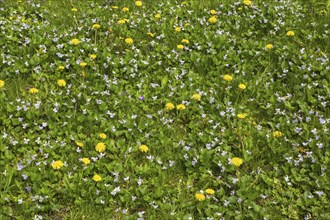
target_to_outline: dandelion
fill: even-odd
[[[197,100],[195,101],[200,101],[201,99],[201,95],[197,93],[195,94],[193,94],[192,99]]]
[[[91,162],[89,158],[82,158],[81,161],[82,162],[86,165],[90,164]]]
[[[150,32],[148,32],[147,35],[151,37],[154,37],[154,34]]]
[[[246,89],[246,85],[242,83],[238,85],[239,89],[243,90]]]
[[[147,145],[141,145],[140,147],[139,145],[139,149],[142,153],[146,153],[150,150],[149,149]]]
[[[228,74],[227,74],[223,76],[223,79],[226,81],[232,81],[233,80],[233,76],[232,76]]]
[[[124,7],[123,9],[122,7],[122,11],[127,12],[129,11],[129,8],[128,7]]]
[[[80,62],[79,66],[80,65],[83,69],[87,64],[86,62]]]
[[[0,80],[0,88],[4,87],[5,83],[3,80]]]
[[[272,44],[268,44],[264,47],[268,50],[273,49],[273,45]]]
[[[273,133],[273,137],[277,138],[283,136],[283,133],[280,131],[274,131]]]
[[[95,174],[92,179],[96,182],[98,182],[102,180],[102,177],[99,175]]]
[[[73,39],[69,42],[73,45],[75,45],[75,46],[79,44],[81,42],[77,39]]]
[[[251,0],[244,0],[243,3],[244,5],[249,6],[252,4]]]
[[[181,50],[185,49],[184,48],[184,45],[179,44],[178,46],[177,44],[177,48]]]
[[[99,143],[95,146],[95,150],[100,153],[104,152],[106,148],[106,145],[102,142]]]
[[[189,44],[189,40],[187,39],[182,39],[181,43],[185,44]]]
[[[73,12],[77,12],[79,10],[76,8],[72,8],[71,11]]]
[[[135,1],[135,5],[139,7],[143,6],[142,5],[142,1]]]
[[[99,136],[99,138],[104,139],[108,138],[107,137],[107,135],[103,133],[100,133]]]
[[[289,36],[290,37],[295,35],[296,34],[292,31],[288,31],[286,34],[286,36]]]
[[[184,104],[180,104],[176,106],[176,109],[179,110],[185,110],[186,108]]]
[[[217,13],[217,11],[215,10],[210,10],[210,14],[212,15],[216,15]]]
[[[195,196],[196,200],[200,201],[204,201],[206,197],[205,196],[203,193],[196,193]]]
[[[126,22],[126,20],[124,19],[120,19],[120,21],[119,19],[117,23],[120,24],[125,24]]]
[[[166,103],[165,108],[167,110],[173,110],[175,108],[173,103]]]
[[[129,45],[133,43],[133,39],[131,38],[126,38],[125,41],[125,43]]]
[[[209,18],[208,21],[209,23],[213,24],[217,23],[217,17],[215,16],[213,16]]]
[[[230,163],[235,166],[238,167],[242,165],[243,164],[243,160],[241,158],[237,157],[233,157],[232,159],[231,157]]]
[[[62,79],[61,79],[57,81],[57,84],[61,87],[65,87],[66,85],[66,81]]]
[[[211,195],[215,194],[215,191],[212,189],[209,188],[204,191],[208,194]]]
[[[156,19],[160,19],[161,18],[161,14],[157,13],[159,14],[157,14],[154,16]]]
[[[62,168],[64,165],[64,163],[60,160],[56,160],[58,161],[54,161],[51,165],[54,170],[58,170]]]
[[[237,116],[239,119],[243,119],[247,117],[247,114],[245,113],[239,113],[241,114],[237,114]]]
[[[100,25],[96,23],[97,24],[93,24],[92,29],[99,29],[101,26]]]
[[[89,54],[89,58],[93,60],[95,60],[97,56],[94,54]]]
[[[38,89],[33,87],[33,89],[32,87],[29,91],[29,93],[34,94],[38,93],[40,91]]]
[[[77,141],[74,143],[79,147],[84,147],[84,143]]]
[[[175,31],[178,32],[182,31],[181,30],[181,28],[179,27],[175,27]]]
[[[120,7],[116,6],[112,6],[113,9],[118,9]]]
[[[64,70],[66,68],[63,66],[59,66],[58,69],[60,70]]]

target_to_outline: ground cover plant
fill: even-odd
[[[14,1],[0,1],[0,204],[0,219],[330,219],[330,169],[329,136],[330,110],[329,15],[330,1],[300,1],[296,0],[252,1],[246,0],[236,1],[150,0],[92,1],[65,0],[47,1],[28,0]]]

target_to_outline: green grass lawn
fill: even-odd
[[[330,1],[279,0],[275,1],[161,0],[101,0],[87,1],[69,0],[2,0],[0,7],[0,219],[192,219],[330,219],[330,130],[330,36]]]

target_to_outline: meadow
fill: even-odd
[[[254,0],[140,0],[2,0],[0,6],[0,220],[23,219],[183,219],[252,219],[330,219],[330,61],[330,0],[276,0],[272,1]]]

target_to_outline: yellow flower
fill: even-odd
[[[142,5],[142,1],[135,1],[135,5],[139,7],[143,6]]]
[[[118,9],[118,6],[112,6],[113,9]]]
[[[217,13],[217,11],[215,10],[210,10],[210,14],[212,15],[216,15]]]
[[[161,18],[161,14],[157,13],[159,14],[157,14],[154,16],[156,19],[160,19]]]
[[[174,108],[174,104],[172,103],[168,103],[165,105],[165,109],[168,110],[173,110]]]
[[[215,194],[215,191],[212,189],[209,188],[204,191],[208,194],[211,195]]]
[[[147,35],[151,36],[149,37],[154,37],[154,34],[150,32],[147,33]]]
[[[0,88],[4,87],[5,83],[3,80],[0,80]]]
[[[187,39],[182,39],[181,43],[188,44],[189,44],[189,40]]]
[[[140,147],[139,145],[139,149],[142,153],[146,153],[150,150],[149,149],[147,145],[141,145]]]
[[[200,201],[204,201],[206,197],[205,196],[204,194],[200,193],[196,193],[195,196],[196,200]]]
[[[247,6],[250,6],[252,4],[251,0],[244,0],[243,3],[244,4]]]
[[[32,87],[29,91],[29,93],[34,94],[38,93],[40,91],[38,89],[33,87],[33,89]]]
[[[100,133],[99,136],[99,138],[104,139],[108,138],[107,137],[107,135],[103,133]]]
[[[184,45],[179,44],[178,46],[177,44],[177,48],[181,50],[185,49],[184,48]]]
[[[62,161],[60,160],[56,160],[58,161],[54,161],[51,165],[53,169],[57,170],[61,169],[64,165]]]
[[[86,165],[90,164],[91,162],[89,158],[82,158],[81,161]]]
[[[60,70],[64,70],[66,68],[63,66],[59,66],[58,69]]]
[[[76,8],[72,8],[71,11],[73,12],[77,12],[79,10]]]
[[[239,89],[243,90],[246,89],[246,85],[242,83],[238,85]]]
[[[292,31],[289,31],[285,34],[288,36],[294,36],[296,34]]]
[[[226,81],[232,81],[233,79],[233,77],[231,75],[227,74],[223,76],[223,79]]]
[[[83,69],[87,64],[86,62],[80,62],[79,66],[80,65]]]
[[[217,23],[217,17],[215,16],[211,16],[208,20],[209,23],[213,24]]]
[[[128,7],[124,7],[122,10],[125,12],[128,12],[129,10],[129,8]]]
[[[62,79],[61,79],[57,81],[57,84],[61,87],[65,87],[66,85],[66,81]]]
[[[97,24],[93,24],[92,28],[95,29],[99,29],[101,26],[100,25],[96,23]]]
[[[95,150],[100,153],[104,152],[106,148],[106,145],[103,143],[102,142],[98,143],[95,147]]]
[[[129,45],[133,43],[133,39],[131,38],[126,38],[125,41],[125,43]]]
[[[273,137],[275,137],[275,138],[283,136],[283,133],[279,131],[274,131],[273,133]]]
[[[95,60],[97,56],[94,54],[89,54],[89,58],[93,60]]]
[[[102,177],[101,176],[96,174],[96,175],[93,176],[93,180],[96,182],[98,182],[102,180]]]
[[[73,45],[77,45],[81,42],[77,39],[73,39],[69,42]]]
[[[185,110],[186,109],[185,105],[181,104],[180,104],[176,106],[176,109],[179,110]]]
[[[181,30],[181,28],[179,27],[175,27],[175,31],[178,32],[182,31]]]
[[[239,113],[241,114],[237,114],[237,116],[239,119],[243,119],[247,117],[247,114],[245,113]]]
[[[118,22],[118,24],[122,24],[126,23],[126,20],[124,19],[120,19],[122,20],[118,20],[117,24]]]
[[[84,144],[81,142],[77,141],[75,142],[78,147],[84,147]]]
[[[264,47],[269,50],[273,48],[273,45],[272,44],[268,44]]]
[[[231,164],[237,167],[241,166],[243,164],[243,160],[241,158],[237,157],[233,157],[230,162],[231,162]]]
[[[201,100],[201,95],[200,95],[196,93],[197,94],[193,94],[192,99],[199,101]]]

